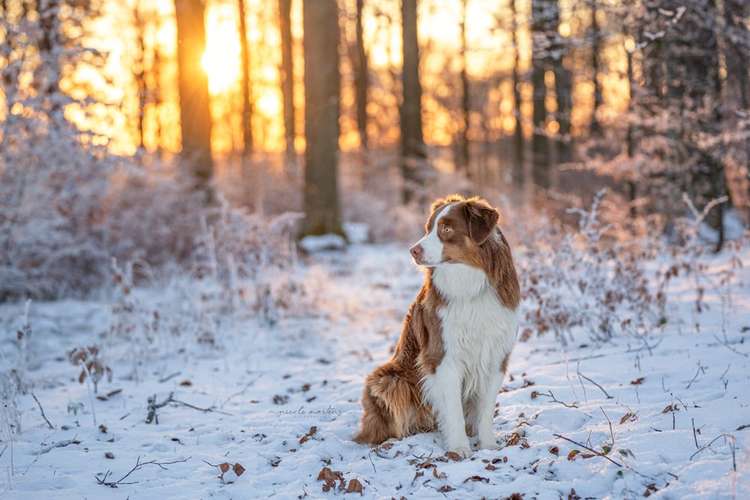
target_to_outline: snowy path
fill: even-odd
[[[54,429],[47,427],[31,395],[18,396],[23,430],[13,443],[0,442],[0,497],[9,499],[150,498],[293,498],[359,494],[338,492],[339,482],[326,494],[318,475],[323,466],[341,474],[347,486],[361,482],[365,498],[503,498],[519,492],[526,498],[627,498],[651,495],[667,498],[750,498],[750,333],[750,294],[736,298],[725,329],[729,347],[717,341],[722,321],[717,313],[701,315],[701,334],[696,334],[689,314],[685,325],[673,325],[650,341],[651,349],[623,338],[600,349],[583,345],[563,351],[551,337],[518,345],[510,363],[510,377],[499,397],[494,429],[506,447],[499,451],[478,451],[469,460],[454,462],[445,457],[435,434],[419,435],[372,450],[350,441],[360,416],[359,399],[364,375],[386,357],[399,332],[401,320],[422,279],[399,247],[369,246],[350,250],[345,256],[321,257],[307,270],[318,312],[317,316],[284,320],[272,328],[262,327],[249,317],[222,332],[218,348],[190,345],[176,338],[159,340],[160,354],[139,369],[138,381],[127,378],[133,359],[113,364],[114,381],[101,383],[99,395],[123,389],[106,400],[94,400],[96,426],[86,385],[77,383],[78,370],[65,359],[67,349],[94,341],[106,327],[108,304],[84,303],[33,304],[31,360],[27,376]],[[0,308],[4,344],[14,332],[21,305]],[[239,463],[247,470],[232,484],[224,484],[214,463]],[[147,463],[114,488],[98,484],[95,475],[111,471],[106,481],[117,481],[135,465],[139,461],[176,462],[161,466]],[[157,409],[158,423],[146,423],[148,397],[162,403],[172,391],[177,402]],[[600,452],[611,447],[606,459],[585,448]]]

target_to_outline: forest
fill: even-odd
[[[0,424],[0,496],[11,498],[175,498],[358,495],[375,498],[630,498],[654,495],[683,498],[741,498],[750,494],[750,348],[750,249],[750,2],[737,0],[0,0]],[[409,258],[408,246],[421,238],[432,200],[455,193],[480,196],[499,209],[522,284],[518,341],[494,412],[500,450],[479,450],[469,459],[454,461],[431,432],[371,448],[353,443],[364,376],[392,353],[404,317],[424,278]]]

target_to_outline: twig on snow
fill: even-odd
[[[208,407],[206,408],[197,406],[174,398],[174,393],[170,392],[168,396],[164,401],[157,403],[155,394],[147,399],[147,408],[148,410],[145,422],[159,424],[157,410],[170,404],[181,405],[186,407],[192,409],[206,413],[220,413],[226,415],[231,415],[230,413],[219,410],[214,407]]]
[[[36,395],[32,392],[31,395],[34,400],[39,408],[42,418],[44,419],[50,430],[54,430],[55,428],[54,426],[47,417],[41,404],[39,400]]]
[[[615,437],[614,435],[612,423],[610,419],[606,413],[600,405],[600,409],[608,422],[610,434],[611,436],[612,448],[614,448],[615,444]]]
[[[191,457],[170,461],[160,462],[156,460],[153,460],[145,462],[140,462],[140,456],[136,459],[136,464],[124,475],[119,479],[115,481],[106,481],[111,475],[111,471],[107,470],[101,478],[97,474],[95,478],[98,484],[112,488],[116,488],[120,485],[136,484],[134,481],[126,482],[125,481],[130,475],[148,465],[155,465],[164,470],[168,470],[166,466],[174,464],[187,462]]]
[[[607,399],[613,399],[613,395],[612,397],[602,386],[592,379],[583,374],[580,370],[580,361],[577,366],[577,375],[582,378],[591,383],[599,389],[604,394]]]
[[[736,438],[734,435],[726,433],[721,433],[712,440],[707,444],[700,448],[689,457],[691,461],[698,455],[707,449],[710,449],[713,444],[718,440],[723,437],[726,441],[730,449],[732,455],[733,469],[736,473],[737,468],[736,463]]]
[[[66,447],[73,444],[77,445],[82,442],[75,437],[71,439],[54,442],[52,444],[43,446],[39,451],[32,452],[37,456],[49,453],[52,449]]]
[[[568,408],[578,408],[578,405],[575,403],[567,403],[563,401],[557,399],[551,390],[546,393],[542,393],[535,390],[532,394],[536,394],[538,396],[546,396],[551,398],[551,401],[562,405]]]
[[[182,372],[178,371],[159,379],[159,383],[164,383],[180,375],[181,373]]]
[[[596,455],[606,459],[615,465],[622,468],[625,466],[623,464],[611,458],[603,453],[592,448],[586,445],[564,436],[556,433],[552,435],[554,436],[563,439],[569,442],[587,450]]]
[[[698,443],[696,430],[695,425],[694,418],[691,418],[691,422],[694,440],[696,448],[697,450],[698,448],[699,451],[700,447]]]

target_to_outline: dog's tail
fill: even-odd
[[[399,375],[397,368],[388,363],[376,369],[366,380],[362,401],[364,411],[361,424],[361,429],[354,439],[357,443],[379,444],[392,437],[400,438],[408,434],[413,425],[418,412],[419,400],[419,394],[417,388],[411,383]]]

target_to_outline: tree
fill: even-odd
[[[181,151],[181,159],[189,167],[194,179],[195,189],[205,193],[207,203],[212,197],[210,184],[213,168],[211,150],[211,117],[207,76],[201,67],[200,60],[205,48],[204,0],[175,0],[175,8],[177,32],[178,85],[182,144]]]
[[[692,0],[686,3],[676,0],[662,0],[647,4],[638,19],[639,44],[643,47],[643,69],[645,88],[651,95],[641,99],[639,110],[645,137],[642,141],[650,145],[649,158],[661,160],[648,174],[664,191],[688,192],[699,209],[728,194],[724,163],[725,148],[724,141],[720,140],[724,118],[721,103],[723,84],[718,39],[715,27],[719,21],[715,0]],[[717,250],[721,249],[725,238],[723,220],[725,204],[720,204],[709,212],[705,220],[717,233]]]
[[[294,140],[296,136],[295,119],[294,92],[294,79],[293,58],[291,24],[291,10],[292,0],[279,0],[279,20],[281,44],[281,53],[282,57],[281,68],[281,82],[283,102],[283,114],[286,160],[288,165],[294,162],[296,157]]]
[[[401,147],[400,152],[403,183],[402,199],[405,204],[415,200],[416,189],[423,183],[423,177],[420,173],[427,156],[423,136],[421,110],[421,102],[422,90],[419,77],[419,51],[417,25],[417,0],[401,0],[402,20],[402,97],[399,109],[400,113]]]
[[[460,73],[461,87],[461,108],[462,116],[460,146],[460,153],[458,157],[458,167],[470,176],[469,167],[470,158],[469,143],[470,111],[470,95],[469,82],[467,68],[467,37],[466,28],[468,0],[461,0],[461,7],[460,33],[461,41],[461,69]]]
[[[515,186],[522,186],[524,182],[524,138],[523,134],[520,86],[520,50],[518,44],[518,15],[516,7],[516,0],[509,0],[511,12],[511,30],[513,50],[512,84],[513,88],[514,116],[513,161],[512,178]]]
[[[598,0],[591,0],[591,22],[590,26],[591,48],[591,58],[593,93],[593,107],[590,125],[590,133],[595,136],[601,133],[601,126],[598,120],[597,113],[603,101],[601,87],[599,79],[600,75],[600,43],[601,35],[597,18],[598,14]]]
[[[145,145],[145,134],[146,108],[148,97],[148,88],[146,76],[146,34],[147,24],[144,16],[144,12],[140,0],[136,0],[132,10],[133,24],[135,31],[135,41],[136,48],[134,52],[133,76],[135,80],[137,91],[137,116],[136,120],[137,132],[137,139],[138,147],[142,149]]]
[[[549,146],[546,131],[546,95],[545,72],[547,64],[549,43],[547,36],[550,29],[549,12],[550,0],[532,0],[532,67],[533,107],[532,120],[533,124],[532,145],[532,177],[535,185],[544,188],[550,187],[549,162]]]
[[[302,231],[302,235],[316,235],[329,233],[342,234],[339,203],[337,172],[338,168],[339,108],[340,103],[339,40],[338,9],[336,0],[303,0],[305,111],[305,137],[306,141],[304,198],[305,218]]]
[[[560,21],[560,11],[559,0],[548,1],[550,24],[547,34],[549,40],[548,61],[554,72],[555,80],[555,90],[557,105],[556,117],[559,127],[557,138],[557,162],[564,163],[571,161],[572,157],[571,117],[572,103],[572,78],[570,70],[566,66],[568,50],[568,40],[561,36],[559,29]]]
[[[356,24],[355,28],[356,36],[356,58],[354,62],[355,95],[356,101],[356,116],[358,133],[361,147],[365,150],[368,150],[367,122],[368,124],[367,108],[369,80],[368,67],[368,57],[364,41],[363,16],[364,0],[356,0]]]
[[[238,24],[240,44],[241,72],[242,120],[243,146],[243,163],[247,161],[253,150],[253,140],[252,121],[253,107],[251,95],[250,60],[249,48],[247,35],[246,8],[245,0],[238,0]],[[243,164],[243,170],[247,167]]]

